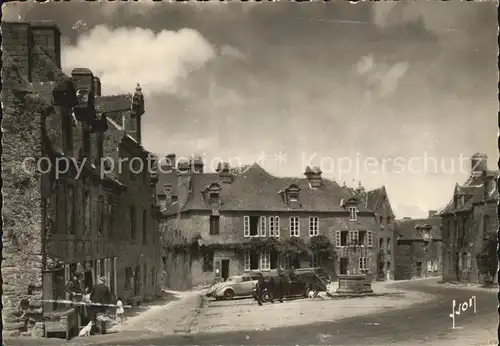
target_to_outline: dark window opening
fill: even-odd
[[[219,235],[220,233],[220,217],[217,215],[211,215],[210,218],[210,235]]]
[[[130,236],[132,240],[135,240],[136,234],[136,221],[135,208],[132,206],[131,206],[129,211],[130,225]]]
[[[213,272],[214,266],[214,252],[213,250],[209,250],[203,254],[203,272]]]
[[[278,252],[276,251],[271,251],[270,256],[270,269],[277,269],[278,265]]]
[[[341,244],[339,245],[343,246],[347,246],[348,242],[349,231],[341,231]]]
[[[250,254],[250,270],[257,270],[260,268],[259,263],[259,253],[256,251],[251,251]]]
[[[130,290],[132,285],[133,271],[132,267],[127,267],[125,270],[125,288],[126,290]]]
[[[258,230],[259,220],[259,216],[250,216],[250,236],[258,236]]]
[[[363,230],[361,230],[358,232],[358,236],[359,244],[363,245],[367,245],[366,242],[367,237],[366,236],[367,232]]]
[[[83,146],[83,156],[88,158],[90,155],[91,145],[90,136],[91,138],[90,133],[89,131],[84,129],[83,132],[82,136]]]
[[[145,209],[143,212],[143,231],[142,229],[143,237],[143,243],[144,245],[147,244],[147,213]]]

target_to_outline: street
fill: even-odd
[[[147,339],[120,341],[115,343],[107,341],[107,345],[146,345],[187,344],[191,345],[228,344],[253,345],[258,344],[319,344],[342,345],[360,345],[360,341],[367,342],[371,345],[414,345],[448,343],[452,339],[454,344],[469,345],[488,345],[487,341],[495,341],[497,323],[496,306],[497,302],[494,290],[490,292],[482,291],[472,291],[464,289],[437,286],[434,280],[418,280],[413,282],[395,283],[394,287],[414,290],[426,293],[436,294],[436,299],[426,303],[415,305],[407,309],[345,319],[337,322],[317,323],[305,326],[257,331],[217,333],[202,333],[194,335],[152,337]],[[457,326],[462,329],[452,330],[452,321],[450,317],[453,299],[460,301],[467,301],[474,294],[477,299],[477,312],[468,311],[457,317]]]
[[[44,340],[44,344],[101,345],[190,345],[236,344],[243,345],[268,344],[303,344],[360,345],[361,341],[373,345],[495,345],[497,319],[495,290],[471,290],[466,288],[437,284],[436,278],[388,284],[391,289],[407,290],[434,295],[434,299],[397,310],[392,310],[327,322],[318,319],[313,323],[314,316],[307,316],[307,325],[246,331],[208,332],[208,322],[202,318],[203,312],[198,311],[198,317],[188,317],[187,313],[192,311],[198,301],[193,293],[187,294],[184,299],[189,308],[175,301],[169,310],[162,311],[159,307],[147,312],[107,335],[73,339],[68,343],[62,340]],[[456,329],[452,330],[452,320],[449,316],[454,298],[457,302],[468,301],[471,296],[477,296],[477,313],[470,309],[456,317]],[[252,304],[251,309],[256,304],[248,299],[230,302],[221,302],[228,305],[232,304],[237,307]],[[300,301],[293,301],[280,304],[269,305],[263,307],[278,307],[284,311]],[[231,321],[239,328],[238,318],[228,311],[228,315],[224,320]],[[319,300],[309,303],[321,307],[336,301]],[[221,322],[214,316],[212,322],[216,331]],[[211,314],[210,303],[201,309]],[[351,300],[349,304],[356,305],[356,300],[360,301],[367,298]],[[299,308],[294,314],[308,313]],[[15,345],[18,340],[9,340],[9,345]],[[174,322],[172,316],[177,316],[178,322]],[[264,308],[262,318],[267,314]],[[160,322],[166,318],[169,322]],[[203,328],[196,328],[199,323]],[[386,299],[374,297],[370,299]],[[26,343],[22,341],[19,345]]]

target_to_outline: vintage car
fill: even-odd
[[[235,297],[240,297],[251,296],[254,288],[257,282],[262,276],[262,274],[257,272],[252,273],[246,273],[236,276],[229,277],[226,281],[215,285],[208,291],[206,295],[210,297],[213,297],[218,300],[229,300]]]
[[[288,285],[285,285],[284,290],[285,299],[286,298],[307,297],[311,288],[314,287],[319,291],[326,291],[328,283],[330,283],[330,277],[326,274],[322,268],[302,268],[300,269],[294,269],[294,278],[290,278],[287,273],[286,276],[289,281]],[[264,279],[263,286],[264,286],[261,292],[261,300],[264,302],[271,300],[273,293],[268,281]],[[265,277],[277,277],[278,275],[277,270],[272,270],[264,274]],[[253,298],[257,299],[255,286],[252,293]]]

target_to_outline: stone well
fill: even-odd
[[[335,293],[342,294],[361,294],[372,293],[373,291],[371,288],[371,280],[367,280],[366,275],[339,275],[338,278],[339,285]]]

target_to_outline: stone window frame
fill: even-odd
[[[309,236],[311,237],[320,235],[319,234],[319,217],[316,217],[313,216],[309,217]]]
[[[300,237],[300,218],[297,216],[290,216],[289,219],[289,225],[290,233],[290,237]]]
[[[269,226],[269,237],[274,237],[279,238],[280,234],[280,217],[278,216],[269,216],[268,224]]]

